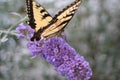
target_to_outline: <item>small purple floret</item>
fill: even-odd
[[[70,80],[88,80],[90,79],[92,75],[92,71],[90,67],[88,62],[84,59],[84,57],[79,55],[79,54],[76,53],[75,49],[74,49],[63,39],[59,37],[56,37],[52,38],[44,39],[37,41],[27,43],[29,44],[27,45],[31,52],[33,56],[39,56],[45,59],[45,60],[53,65],[54,65],[56,71],[60,74],[67,77]]]
[[[30,26],[23,24],[25,23],[20,23],[16,29],[16,30],[18,34],[19,38],[25,38],[29,39],[33,36],[34,32],[34,28],[33,30]]]

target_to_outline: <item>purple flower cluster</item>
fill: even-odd
[[[55,68],[57,72],[64,76],[65,76],[70,80],[89,80],[92,75],[92,72],[88,62],[82,57],[84,56],[81,56],[78,54],[76,52],[65,40],[59,37],[55,37],[53,38],[43,39],[39,41],[33,42],[29,42],[28,45],[27,45],[30,50],[32,54],[32,55],[36,56],[40,56],[45,59],[45,60],[53,65],[54,65]]]
[[[34,28],[33,30],[30,26],[23,24],[25,23],[20,23],[16,29],[16,30],[19,35],[17,35],[21,38],[25,38],[29,39],[33,36],[34,32]]]
[[[92,75],[92,71],[90,67],[88,62],[84,59],[84,57],[79,55],[79,54],[76,53],[75,49],[70,46],[63,38],[59,37],[54,37],[52,38],[45,38],[38,41],[30,41],[27,45],[27,46],[31,52],[33,56],[39,56],[43,58],[48,62],[54,66],[56,71],[63,76],[65,76],[70,80],[88,80],[90,79]],[[22,22],[22,25],[21,23],[17,29],[16,29],[20,35],[20,37],[25,38],[25,37],[29,39],[33,36],[34,32],[35,31],[28,26],[25,26]],[[27,35],[26,33],[27,31]]]

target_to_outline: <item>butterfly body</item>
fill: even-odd
[[[50,14],[45,10],[45,8],[33,0],[26,0],[27,10],[28,15],[29,19],[28,23],[31,27],[31,28],[35,29],[35,32],[32,38],[31,39],[32,41],[37,40],[38,40],[48,37],[57,35],[61,34],[61,33],[68,23],[72,18],[75,13],[75,12],[78,8],[81,2],[81,0],[77,0],[70,5],[65,8],[52,18]]]

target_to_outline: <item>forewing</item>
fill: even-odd
[[[76,0],[76,1],[72,3],[72,4],[68,6],[57,14],[53,19],[52,22],[53,23],[49,25],[47,29],[45,29],[41,35],[43,37],[45,37],[55,33],[63,29],[63,27],[64,29],[66,25],[67,25],[74,15],[76,10],[77,10],[81,2],[81,0]]]
[[[41,29],[48,25],[52,19],[52,18],[48,12],[46,11],[44,7],[43,7],[39,4],[33,0],[26,0],[27,9],[27,13],[29,18],[28,24],[34,29],[35,29],[36,33],[39,29]]]

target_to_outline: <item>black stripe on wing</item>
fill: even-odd
[[[74,15],[79,6],[80,6],[81,0],[77,0],[70,5],[65,8],[56,15],[55,16],[53,19],[56,19],[58,21],[61,21],[61,24],[62,26],[63,23],[67,23],[63,28],[67,25]],[[62,19],[65,19],[69,17],[71,16],[71,18],[66,20],[64,20]],[[57,26],[58,28],[60,25],[60,24]],[[62,14],[65,13],[66,13],[66,15]],[[63,20],[62,22],[61,20]],[[68,12],[70,13],[67,13]],[[60,17],[61,16],[63,17]]]
[[[35,24],[36,26],[34,17],[33,13],[33,9],[32,0],[26,0],[27,9],[27,13],[29,18],[28,24],[34,29],[35,29]]]

